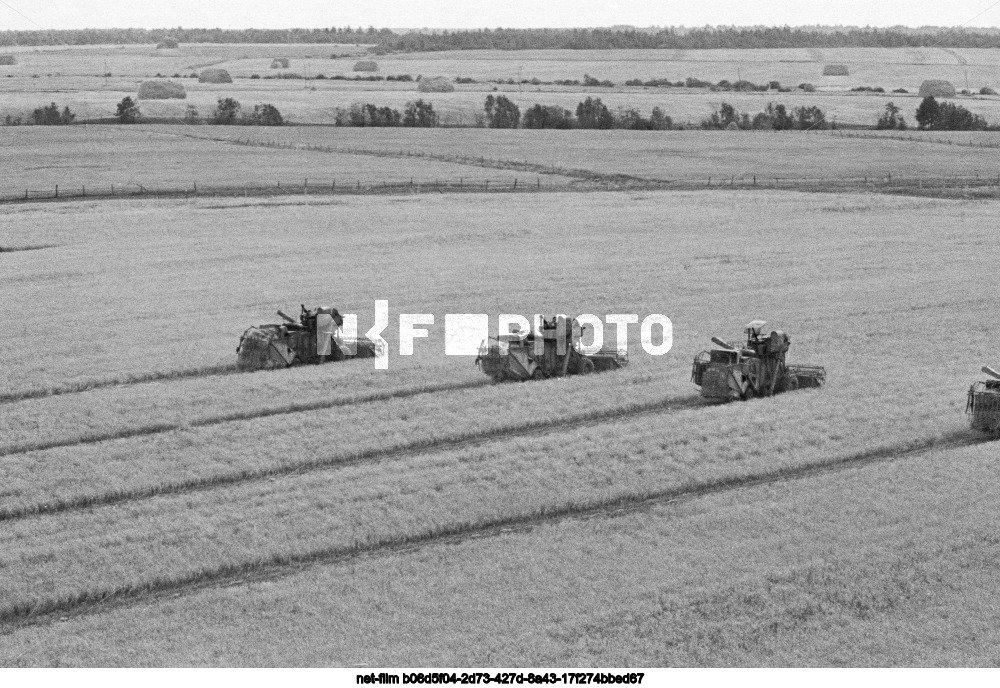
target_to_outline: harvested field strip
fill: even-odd
[[[221,364],[196,368],[167,371],[160,371],[109,378],[88,380],[54,387],[32,388],[0,394],[0,404],[10,403],[52,396],[80,393],[96,389],[108,387],[140,384],[159,381],[232,374],[239,372],[234,364]]]
[[[455,391],[486,386],[491,383],[484,381],[450,383],[384,391],[335,399],[301,403],[293,403],[279,407],[223,414],[183,422],[157,423],[138,427],[124,428],[112,432],[88,434],[72,438],[19,444],[0,449],[0,458],[24,453],[145,436],[191,428],[206,427],[225,423],[321,410],[356,404],[361,404],[433,393]]]
[[[113,606],[138,603],[164,595],[285,576],[311,564],[328,564],[365,555],[380,555],[439,543],[458,542],[471,537],[491,537],[511,530],[528,529],[540,524],[570,518],[604,517],[645,507],[653,503],[690,499],[717,493],[806,478],[830,471],[919,456],[932,450],[956,449],[990,440],[961,431],[941,438],[916,440],[903,446],[888,446],[839,457],[815,460],[795,466],[762,471],[747,475],[723,477],[661,490],[640,491],[598,499],[564,503],[478,521],[434,526],[413,533],[345,546],[326,547],[296,553],[274,554],[249,561],[206,568],[180,575],[156,577],[147,581],[93,588],[65,595],[8,604],[0,609],[0,622],[6,625],[8,634],[20,626],[48,621],[56,615],[95,613]]]
[[[58,513],[117,504],[164,495],[192,492],[326,469],[341,468],[360,463],[371,463],[393,460],[450,449],[465,448],[489,442],[561,431],[592,424],[633,418],[646,414],[657,413],[701,406],[700,396],[663,399],[579,414],[561,418],[505,425],[484,430],[461,433],[365,451],[340,454],[309,460],[215,475],[177,482],[69,498],[17,508],[0,510],[0,521],[12,521],[32,516]],[[427,393],[427,390],[411,390],[409,394],[389,393],[372,395],[368,402]],[[429,391],[451,391],[483,386],[490,383],[460,383]],[[351,404],[354,400],[339,400],[299,411],[313,410]],[[141,434],[151,434],[180,428],[168,428]]]

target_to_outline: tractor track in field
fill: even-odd
[[[530,531],[539,526],[570,519],[609,518],[636,512],[661,504],[681,502],[720,493],[749,489],[798,480],[889,461],[915,458],[931,451],[957,449],[989,442],[995,438],[972,435],[963,430],[938,438],[930,438],[901,447],[882,447],[832,459],[820,460],[792,468],[780,468],[748,476],[735,476],[652,492],[628,494],[592,503],[558,505],[523,514],[515,514],[475,524],[455,524],[407,536],[401,536],[355,546],[327,548],[292,554],[282,554],[234,565],[221,566],[171,578],[154,579],[147,582],[83,591],[60,598],[12,604],[0,609],[0,635],[13,633],[22,628],[83,615],[106,612],[119,608],[163,601],[208,590],[279,579],[292,575],[312,565],[329,565],[369,557],[403,554],[437,544],[459,544],[469,540]]]
[[[696,408],[703,405],[699,396],[661,399],[621,407],[566,416],[558,419],[527,422],[438,438],[431,438],[394,446],[334,455],[312,460],[201,477],[188,480],[103,493],[70,497],[48,502],[0,510],[0,522],[16,521],[28,518],[115,505],[168,495],[184,494],[324,470],[337,470],[361,464],[374,464],[444,451],[473,447],[504,440],[541,435],[654,414]],[[478,383],[467,387],[483,386]]]
[[[119,378],[89,381],[58,387],[28,389],[0,394],[0,405],[56,396],[81,393],[109,387],[129,386],[154,382],[179,380],[202,377],[231,375],[245,373],[236,368],[236,364],[221,364],[211,366],[173,371],[158,371]]]
[[[383,391],[354,397],[303,403],[296,403],[253,411],[239,411],[180,422],[158,423],[106,432],[40,442],[15,444],[0,449],[0,458],[22,454],[147,436],[195,428],[209,427],[226,423],[253,420],[283,415],[288,415],[415,396],[443,392],[450,392],[489,386],[489,381],[468,381]]]

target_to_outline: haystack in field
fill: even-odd
[[[10,66],[16,64],[16,57],[12,54],[0,54],[0,65],[5,66]]]
[[[290,68],[290,62],[289,58],[280,57],[278,58],[274,58],[270,66],[272,69],[285,68]]]
[[[829,64],[824,66],[822,74],[825,76],[849,76],[849,71],[847,65],[841,64]]]
[[[209,68],[201,71],[198,77],[199,83],[232,83],[233,81],[231,76],[227,70],[216,68]]]
[[[451,81],[444,77],[434,77],[432,78],[422,78],[418,84],[418,90],[424,92],[450,92],[456,90]]]
[[[919,96],[924,97],[930,96],[950,98],[956,96],[956,90],[953,84],[946,80],[932,79],[922,81],[919,91]]]
[[[353,70],[357,72],[361,71],[366,72],[371,72],[378,71],[378,66],[375,61],[367,60],[363,60],[355,63]]]
[[[144,81],[140,86],[138,92],[138,98],[145,100],[168,99],[182,99],[186,98],[186,91],[183,85],[172,81]]]
[[[175,38],[169,37],[165,37],[157,44],[156,49],[175,49],[179,47],[179,42]]]

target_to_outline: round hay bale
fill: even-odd
[[[956,90],[953,84],[946,80],[932,79],[922,81],[919,91],[919,96],[924,97],[930,96],[950,98],[956,96]]]
[[[156,49],[177,49],[179,46],[179,42],[175,38],[171,37],[165,37],[157,44]]]
[[[272,69],[283,68],[290,68],[290,62],[289,58],[280,57],[278,58],[274,58],[270,66]]]
[[[378,66],[375,61],[367,60],[363,60],[355,63],[353,71],[359,72],[357,71],[371,72],[378,71]]]
[[[144,81],[140,86],[138,92],[138,98],[144,100],[171,99],[182,99],[186,98],[186,91],[183,85],[172,81]]]
[[[0,65],[7,66],[16,65],[16,59],[13,54],[0,54]]]
[[[824,66],[822,74],[824,76],[849,76],[849,71],[847,65],[841,64],[829,64]]]
[[[735,122],[731,122],[726,126],[726,130],[739,130],[739,125]]]
[[[444,77],[434,77],[432,78],[422,78],[418,84],[418,90],[424,92],[450,92],[456,90],[451,81]]]
[[[199,83],[232,83],[232,78],[228,71],[220,68],[208,68],[201,71],[198,77]]]

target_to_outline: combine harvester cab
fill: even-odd
[[[615,350],[603,350],[593,354],[585,354],[580,351],[583,329],[576,319],[567,319],[563,316],[557,316],[550,320],[543,320],[541,329],[536,332],[506,334],[488,338],[481,343],[476,365],[495,382],[535,380],[619,369],[626,366],[628,362],[627,352],[619,352]]]
[[[349,358],[372,358],[378,353],[371,341],[348,341],[338,334],[343,320],[337,309],[324,307],[308,309],[303,305],[298,322],[280,310],[276,312],[286,322],[278,324],[266,324],[248,328],[241,337],[237,350],[237,367],[241,370],[255,370],[281,368],[302,364],[315,364],[331,361],[340,361]]]
[[[801,388],[820,387],[825,381],[825,369],[820,366],[798,364],[792,365],[786,363],[786,355],[790,345],[790,338],[783,331],[773,330],[767,335],[761,336],[762,329],[766,323],[758,319],[746,325],[747,343],[741,348],[715,337],[711,339],[719,348],[701,352],[694,360],[692,371],[692,381],[701,388],[701,395],[712,402],[726,402],[766,396]]]
[[[972,415],[971,426],[973,430],[994,434],[1000,433],[1000,373],[988,366],[984,366],[981,370],[992,378],[974,383],[969,389],[966,412]]]

